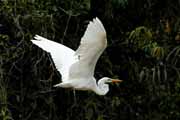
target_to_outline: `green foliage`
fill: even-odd
[[[132,44],[134,48],[133,48],[136,52],[137,50],[138,49],[144,49],[144,47],[150,44],[151,44],[152,40],[152,34],[149,29],[143,26],[139,26],[141,27],[138,27],[130,33],[129,38],[129,44]]]
[[[154,57],[158,60],[163,59],[165,55],[165,52],[163,48],[161,47],[155,47],[151,50],[151,54],[153,58]]]
[[[52,86],[60,81],[61,77],[54,67],[53,63],[48,53],[45,52],[33,45],[30,41],[36,33],[38,34],[68,46],[73,49],[77,47],[86,27],[86,23],[91,15],[91,10],[93,7],[90,0],[63,0],[59,1],[55,0],[48,1],[36,0],[4,0],[0,2],[0,95],[0,119],[5,120],[73,120],[93,120],[162,120],[176,120],[180,119],[180,109],[178,105],[180,101],[180,47],[178,42],[179,38],[179,19],[178,15],[174,14],[179,5],[169,1],[164,2],[162,6],[157,6],[160,1],[151,1],[146,2],[142,1],[120,0],[105,1],[99,5],[96,14],[102,14],[101,19],[107,31],[109,45],[106,52],[102,56],[98,62],[95,74],[96,78],[106,76],[125,80],[122,84],[111,84],[109,93],[105,96],[98,96],[92,92],[86,91],[76,91],[75,96],[72,90],[64,89],[60,88],[56,89]],[[174,13],[172,9],[165,9],[165,3],[172,3],[166,7],[171,8],[173,5]],[[111,8],[106,11],[102,6],[106,8]],[[168,16],[173,14],[175,17]]]
[[[123,7],[124,8],[127,6],[128,2],[128,0],[112,0],[112,3],[115,8]]]
[[[166,61],[170,63],[171,64],[176,66],[176,64],[179,68],[179,63],[180,57],[179,59],[180,51],[180,46],[176,46],[173,50],[171,50],[166,58]]]
[[[9,58],[9,53],[7,49],[6,51],[6,47],[7,47],[9,46],[5,43],[8,42],[9,38],[7,35],[0,35],[0,46],[1,50],[0,57],[0,119],[3,120],[13,120],[11,116],[11,113],[8,108],[8,88],[7,90],[8,86],[8,79],[6,78],[7,74],[5,70],[4,71],[4,67],[3,63],[4,65],[7,61],[7,58]]]

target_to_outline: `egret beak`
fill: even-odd
[[[112,84],[113,83],[116,83],[123,82],[123,80],[113,79],[111,79]]]

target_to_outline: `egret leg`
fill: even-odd
[[[73,88],[74,99],[75,105],[76,103],[76,94],[74,89]]]
[[[40,82],[44,83],[48,83],[52,81],[50,80],[40,80]]]

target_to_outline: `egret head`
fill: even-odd
[[[98,81],[98,86],[101,92],[100,91],[100,95],[104,95],[107,94],[108,90],[109,92],[109,87],[108,83],[117,83],[122,82],[122,80],[107,78],[109,77],[104,77]]]

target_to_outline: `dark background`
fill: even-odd
[[[164,0],[67,0],[0,0],[0,119],[3,120],[180,120],[180,115],[180,45],[180,1]],[[56,70],[48,53],[37,47],[30,42],[34,35],[37,34],[52,40],[63,44],[75,50],[76,50],[87,26],[88,22],[97,16],[104,25],[107,32],[108,44],[107,48],[99,60],[96,68],[95,77],[98,79],[104,76],[122,79],[123,83],[110,85],[110,90],[106,96],[99,96],[90,91],[77,91],[74,96],[72,89],[53,88],[53,85],[61,82],[61,76]]]

